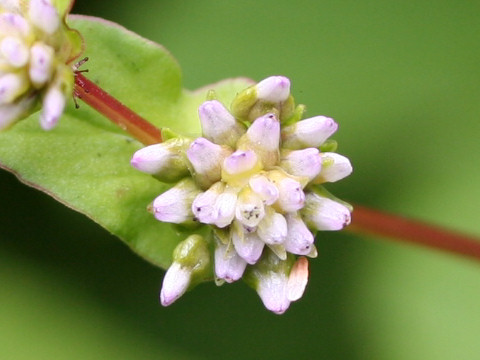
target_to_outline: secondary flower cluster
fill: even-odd
[[[67,28],[63,22],[63,13],[49,0],[32,0],[28,1],[12,0],[5,0],[0,2],[0,130],[6,128],[16,121],[27,115],[29,111],[33,109],[37,100],[41,99],[43,107],[40,117],[41,126],[47,130],[55,126],[64,109],[67,97],[72,93],[74,78],[72,67],[66,64],[78,56],[81,46],[81,38],[76,32]]]
[[[161,181],[177,182],[173,187],[156,198],[152,206],[154,216],[161,221],[179,224],[201,223],[212,227],[211,239],[196,235],[190,236],[178,246],[173,256],[173,263],[166,273],[161,293],[162,305],[170,305],[189,288],[205,277],[212,261],[217,284],[236,281],[243,277],[256,290],[267,308],[276,313],[283,313],[292,301],[301,298],[308,279],[308,262],[304,256],[317,257],[317,252],[314,243],[315,232],[319,230],[338,230],[349,224],[351,208],[327,193],[320,184],[339,180],[350,174],[352,169],[348,159],[334,152],[337,143],[328,139],[337,129],[337,123],[329,117],[319,116],[301,120],[304,108],[301,104],[295,107],[293,98],[290,94],[290,80],[281,76],[272,76],[238,94],[229,110],[217,100],[206,101],[198,108],[203,136],[195,139],[176,137],[163,143],[149,146],[135,153],[131,162],[138,170],[157,176]],[[213,242],[213,254],[208,250]]]

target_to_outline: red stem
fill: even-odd
[[[156,144],[162,142],[162,137],[161,130],[156,127],[124,105],[85,77],[78,71],[75,78],[74,96],[82,100],[89,105],[141,142],[146,145]]]
[[[448,252],[466,256],[480,260],[480,241],[473,237],[418,221],[406,218],[357,205],[355,204],[352,223],[348,229],[354,232],[383,236],[404,242],[409,242]]]

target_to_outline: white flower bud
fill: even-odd
[[[2,13],[0,16],[0,33],[6,35],[18,36],[27,37],[29,34],[31,29],[27,21],[20,15],[16,13]]]
[[[237,222],[235,222],[231,229],[231,236],[232,242],[238,255],[244,259],[248,264],[254,264],[257,262],[261,255],[265,244],[258,236],[256,232],[246,229],[242,225]]]
[[[254,192],[259,195],[262,200],[264,201],[265,205],[271,205],[276,202],[279,196],[279,192],[277,188],[266,176],[260,175],[255,175],[249,179],[249,185]]]
[[[223,170],[228,174],[232,175],[247,172],[253,169],[257,163],[258,159],[254,151],[248,150],[246,151],[238,150],[226,158],[223,163]]]
[[[286,250],[291,253],[298,255],[308,255],[312,250],[313,245],[314,241],[314,237],[310,230],[307,227],[300,216],[296,213],[290,213],[285,216],[287,224],[288,232],[285,240],[283,244]]]
[[[53,69],[52,65],[54,56],[54,50],[49,46],[42,43],[36,43],[31,47],[30,52],[30,58],[29,75],[32,82],[35,86],[40,87],[46,83],[50,78],[52,74]]]
[[[306,148],[306,149],[291,151],[282,156],[280,166],[286,171],[290,174],[295,176],[308,178],[308,181],[310,181],[316,177],[320,173],[322,166],[322,159],[321,161],[319,150],[315,148]]]
[[[305,195],[299,182],[288,177],[285,177],[277,183],[278,188],[279,192],[279,197],[276,204],[280,207],[281,210],[285,212],[292,212],[296,211],[300,209],[304,206]]]
[[[302,297],[305,289],[308,282],[309,271],[308,270],[308,260],[304,257],[299,257],[293,266],[290,272],[287,284],[287,297],[289,301],[296,301]]]
[[[214,207],[214,214],[215,218],[214,223],[218,228],[223,228],[229,225],[233,220],[235,216],[236,207],[237,199],[237,192],[233,188],[227,187],[216,199]]]
[[[283,76],[271,76],[259,82],[255,87],[257,92],[257,96],[259,100],[276,103],[281,102],[286,100],[290,94],[290,80]]]
[[[240,124],[220,102],[216,100],[208,101],[201,104],[199,108],[199,115],[201,123],[203,135],[209,140],[217,144],[224,144],[234,148],[237,141],[245,131],[244,127]]]
[[[328,117],[322,116],[318,116],[300,121],[283,129],[282,134],[283,145],[285,148],[296,149],[308,147],[312,147],[314,148],[318,147],[325,142],[325,140],[333,134],[337,130],[338,126],[334,120]]]
[[[231,244],[226,245],[217,240],[215,250],[215,273],[217,277],[224,280],[229,283],[239,280],[242,276],[245,270],[247,263],[243,258],[239,256]]]
[[[263,166],[267,169],[273,167],[277,163],[279,156],[280,130],[280,123],[274,114],[267,114],[256,119],[248,129],[245,136],[245,141],[243,141],[241,146],[254,150],[262,162]]]
[[[56,8],[51,4],[50,0],[30,0],[29,5],[29,17],[31,22],[36,26],[47,34],[51,35],[59,28],[60,24],[60,17]]]
[[[193,219],[193,214],[191,209],[194,199],[200,192],[191,179],[185,179],[156,198],[153,203],[153,209],[154,215],[159,221],[174,223],[183,223]]]
[[[21,74],[13,73],[8,73],[0,76],[0,104],[7,104],[12,102],[28,88],[28,82],[26,79],[26,77]]]
[[[0,48],[1,55],[3,55],[3,57],[12,67],[19,68],[24,66],[27,64],[29,57],[29,51],[26,45],[17,37],[7,36],[1,41]]]
[[[57,123],[62,114],[66,104],[66,97],[64,93],[57,86],[53,86],[48,89],[45,96],[43,100],[43,107],[42,112],[40,116],[40,124],[44,130],[49,130],[53,128]]]
[[[342,155],[335,153],[327,152],[321,154],[322,161],[323,167],[319,175],[315,180],[316,183],[330,182],[334,182],[342,179],[346,177],[352,173],[352,167],[349,159]]]
[[[276,212],[272,209],[268,208],[267,214],[259,224],[258,223],[257,232],[259,236],[265,243],[273,245],[278,244],[282,244],[287,236],[287,224],[286,220],[284,216]]]
[[[192,269],[188,267],[183,266],[175,261],[167,271],[163,280],[162,288],[160,294],[160,301],[163,306],[168,306],[174,302],[186,292],[190,283],[191,279]]]
[[[331,199],[312,193],[308,193],[306,197],[304,210],[302,208],[302,215],[307,225],[318,230],[340,230],[351,222],[351,215],[349,209],[345,206]]]
[[[258,283],[257,292],[266,308],[271,311],[277,314],[283,314],[288,308],[290,304],[290,301],[287,296],[287,287],[288,279],[287,275],[283,272],[268,271],[266,274],[264,274],[258,278]]]
[[[130,162],[132,166],[141,171],[148,174],[155,175],[162,181],[169,182],[175,181],[188,174],[188,170],[184,156],[184,151],[189,141],[181,138],[174,138],[164,142],[145,147],[135,152]]]
[[[264,205],[261,198],[253,192],[250,188],[246,187],[239,193],[236,206],[236,219],[245,226],[252,228],[258,225],[263,218],[265,214],[265,210]]]
[[[211,224],[215,222],[217,218],[217,215],[215,211],[215,207],[216,201],[221,193],[223,192],[225,186],[222,182],[217,182],[205,192],[203,192],[196,196],[196,197],[192,204],[192,211],[196,219],[202,223]]]
[[[202,188],[207,188],[217,181],[221,179],[222,164],[226,157],[230,155],[233,152],[228,148],[215,144],[204,138],[200,137],[193,141],[186,153],[189,160],[193,167],[195,177],[197,181]]]

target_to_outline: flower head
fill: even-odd
[[[158,220],[179,224],[195,222],[210,227],[211,256],[217,284],[234,282],[243,277],[258,293],[267,309],[279,314],[284,312],[292,301],[298,300],[302,295],[308,280],[308,260],[303,256],[316,257],[317,253],[314,243],[315,233],[320,230],[338,230],[349,224],[351,207],[328,194],[320,184],[336,181],[350,174],[352,169],[348,159],[331,151],[332,147],[326,140],[338,129],[337,123],[329,117],[319,116],[301,120],[303,106],[294,107],[293,98],[290,94],[290,81],[281,75],[266,79],[238,94],[229,110],[217,100],[206,101],[198,108],[203,135],[180,148],[184,153],[180,166],[172,160],[180,155],[167,143],[149,146],[136,152],[131,163],[140,170],[157,176],[171,172],[178,173],[179,169],[190,172],[191,178],[184,179],[153,201],[153,212]],[[167,292],[172,271],[179,284],[187,283],[188,275],[174,262],[167,273],[162,293]]]
[[[66,14],[65,10],[56,5],[53,0],[33,0],[27,1],[9,0],[0,2],[0,115],[0,130],[7,128],[16,121],[27,115],[31,111],[38,100],[42,101],[42,111],[40,117],[41,126],[46,130],[53,128],[62,114],[68,97],[72,93],[74,81],[74,69],[69,65],[80,53],[82,46],[82,40],[78,33],[66,27],[63,20]]]

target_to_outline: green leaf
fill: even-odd
[[[50,132],[43,131],[39,125],[37,112],[0,135],[0,166],[16,174],[23,182],[47,193],[66,205],[86,215],[120,238],[142,257],[163,268],[169,266],[172,252],[177,243],[188,236],[186,232],[172,225],[160,223],[146,210],[151,201],[169,186],[132,168],[129,163],[131,157],[142,145],[86,105],[80,102],[80,109],[75,109],[72,102],[68,107],[58,126]],[[89,17],[70,16],[69,26],[80,31],[86,42],[86,55],[91,59],[84,67],[89,69],[88,77],[132,109],[159,127],[168,127],[180,133],[198,134],[200,129],[197,112],[198,105],[206,98],[208,90],[214,89],[219,99],[228,105],[237,92],[252,83],[246,79],[234,79],[215,84],[193,92],[182,89],[180,69],[174,58],[162,47],[140,37],[113,23]]]

